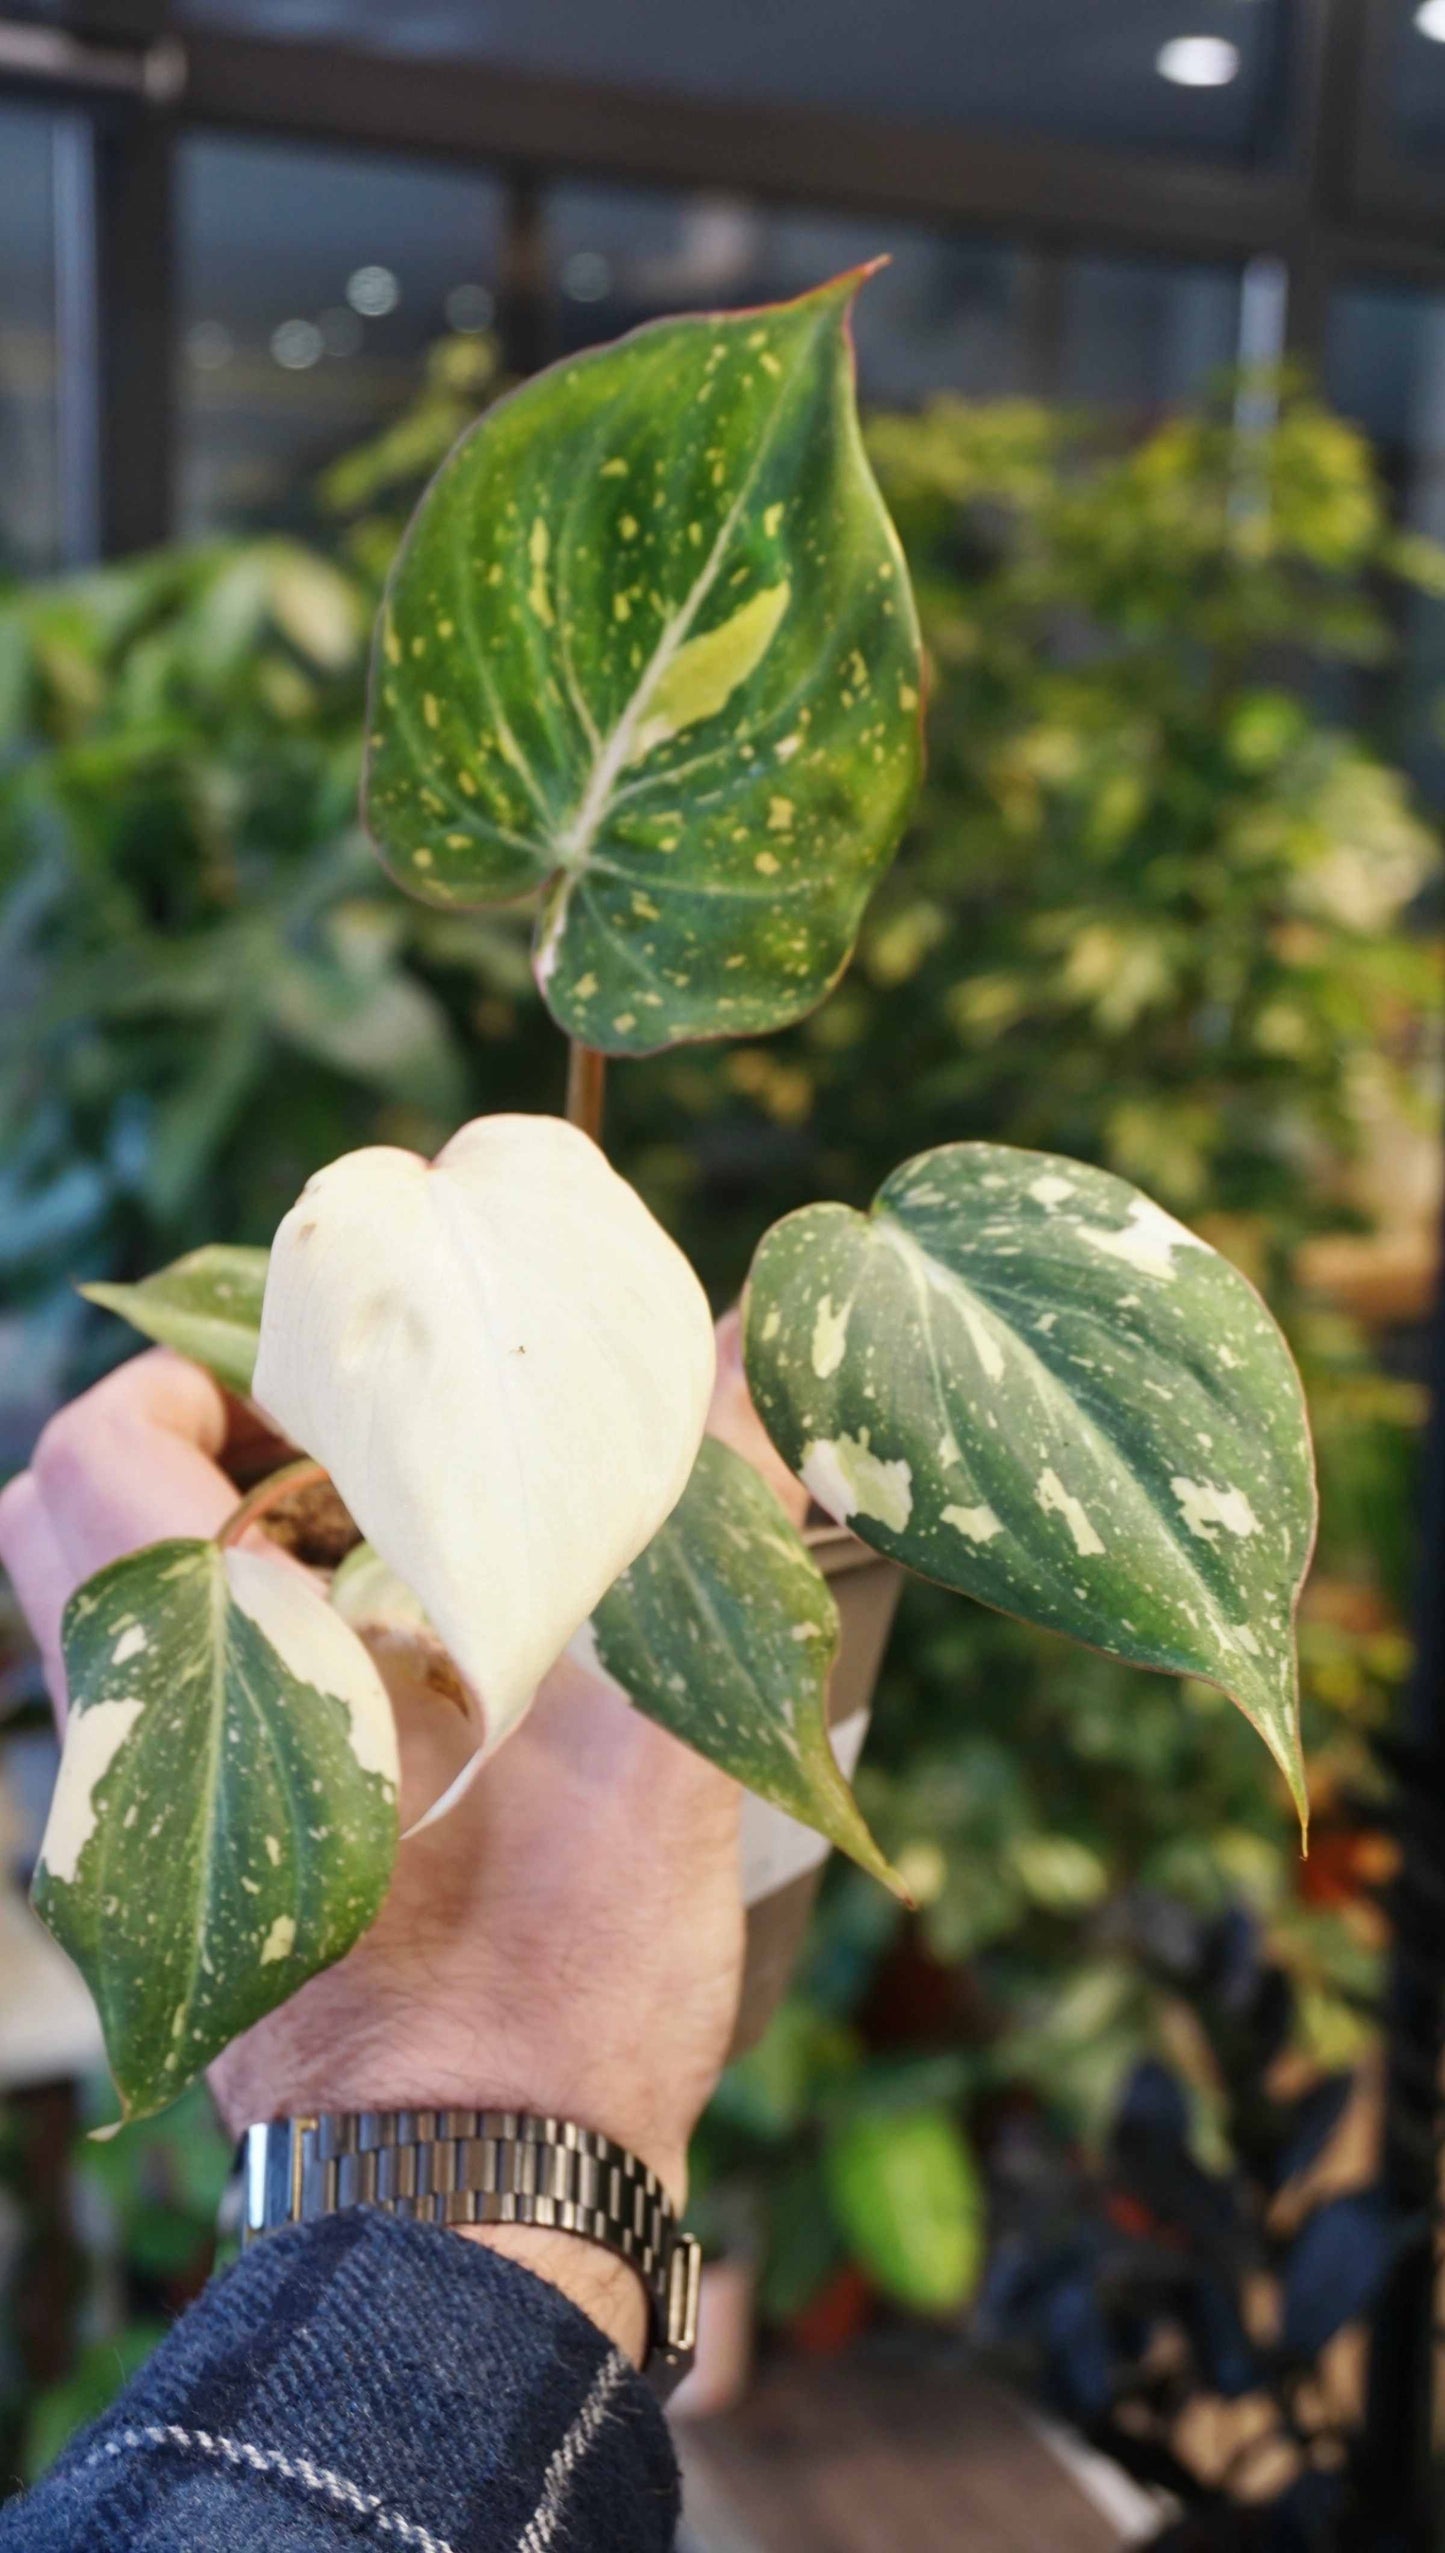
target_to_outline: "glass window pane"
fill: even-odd
[[[52,159],[53,118],[33,111],[0,108],[0,165],[6,176],[0,217],[0,570],[34,571],[54,564],[58,549],[55,317]]]
[[[864,399],[912,404],[943,388],[976,398],[1044,390],[1133,415],[1190,395],[1237,357],[1241,289],[1236,271],[1161,260],[1039,257],[1017,246],[952,238],[897,224],[777,212],[735,201],[576,183],[557,187],[548,198],[548,234],[559,287],[563,351],[573,351],[668,310],[736,306],[797,293],[873,256],[892,261],[861,292],[854,321]]]
[[[1233,270],[1138,258],[1080,257],[1069,262],[1064,288],[1061,358],[1056,385],[1060,395],[1101,407],[1135,413],[1193,397],[1239,354],[1240,280]]]
[[[1233,157],[1250,156],[1276,137],[1282,95],[1283,0],[1193,0],[1184,14],[1174,0],[910,0],[906,9],[877,7],[876,0],[733,0],[733,6],[680,6],[673,0],[458,0],[420,0],[402,10],[391,0],[186,0],[187,15],[280,37],[333,40],[423,54],[481,57],[519,68],[663,89],[711,99],[773,99],[1120,145]]]
[[[181,164],[182,516],[186,530],[278,516],[319,467],[384,424],[414,393],[425,348],[453,325],[484,326],[491,310],[501,218],[501,189],[484,177],[358,155],[210,138],[186,142]]]
[[[1369,432],[1395,496],[1403,523],[1445,541],[1445,296],[1391,285],[1360,285],[1337,293],[1331,309],[1325,385],[1334,402]],[[1402,654],[1384,678],[1385,705],[1396,746],[1435,805],[1445,806],[1445,732],[1439,708],[1445,696],[1445,603],[1413,595],[1401,610]]]
[[[559,185],[548,199],[548,235],[559,289],[563,350],[604,340],[645,319],[675,310],[740,306],[790,296],[876,256],[887,255],[891,262],[861,293],[854,318],[861,384],[866,398],[914,401],[941,385],[981,395],[1010,383],[1023,253],[985,243],[961,243],[902,225],[775,212],[736,201],[585,184]]]

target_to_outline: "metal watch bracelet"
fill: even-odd
[[[241,2154],[243,2242],[291,2224],[305,2224],[352,2205],[370,2204],[406,2220],[449,2226],[516,2224],[556,2229],[584,2237],[618,2255],[639,2273],[649,2298],[651,2338],[648,2372],[678,2381],[694,2358],[701,2256],[697,2241],[682,2230],[666,2192],[651,2169],[604,2135],[563,2120],[507,2110],[418,2109],[315,2115],[253,2125],[243,2134]]]

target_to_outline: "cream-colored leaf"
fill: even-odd
[[[314,1177],[276,1234],[262,1317],[254,1396],[284,1432],[325,1466],[373,1548],[413,1591],[481,1706],[488,1754],[524,1714],[542,1677],[611,1583],[645,1547],[685,1489],[703,1430],[716,1362],[708,1303],[689,1264],[593,1143],[565,1122],[545,1116],[497,1116],[464,1126],[432,1164],[402,1149],[375,1148],[345,1156]]]

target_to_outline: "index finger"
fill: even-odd
[[[207,1536],[215,1533],[237,1503],[236,1492],[217,1462],[226,1439],[227,1411],[224,1396],[212,1377],[167,1349],[153,1349],[133,1358],[56,1415],[42,1432],[30,1466],[49,1522],[75,1583],[140,1545],[174,1536]]]

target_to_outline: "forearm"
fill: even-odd
[[[84,2434],[31,2496],[0,2513],[0,2553],[215,2553],[263,2543],[270,2553],[331,2553],[374,2538],[421,2553],[541,2553],[561,2536],[578,2553],[667,2553],[677,2522],[677,2473],[660,2413],[627,2355],[556,2285],[521,2266],[523,2236],[507,2248],[357,2210],[263,2240],[191,2310],[100,2424]],[[630,2272],[618,2265],[614,2304],[628,2329]],[[571,2295],[585,2293],[589,2267],[576,2244]]]

